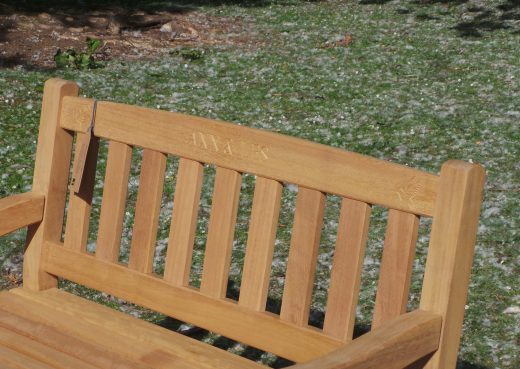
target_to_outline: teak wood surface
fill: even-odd
[[[333,369],[406,368],[455,369],[485,176],[482,166],[453,160],[443,165],[439,176],[385,161],[286,136],[222,122],[180,114],[77,97],[79,89],[75,83],[52,78],[45,85],[32,192],[0,199],[0,236],[28,226],[23,288],[0,293],[0,368],[70,369],[117,368],[194,368],[252,369],[264,366],[56,289],[58,277],[74,281],[295,362],[293,369]],[[371,331],[353,340],[353,334],[372,207],[376,204],[389,210]],[[340,196],[341,206],[323,329],[308,325],[326,201],[328,195]],[[284,184],[296,184],[298,189],[280,315],[266,311],[272,263]],[[226,297],[243,173],[256,176],[238,302]],[[216,167],[200,289],[189,283],[205,165]],[[167,159],[171,155],[179,158],[163,276],[153,273]],[[409,290],[421,217],[433,218],[419,310],[408,312]],[[140,147],[143,151],[128,263],[119,262],[133,149]],[[87,250],[100,141],[108,141],[108,154],[95,252]],[[71,167],[75,183],[67,186]]]

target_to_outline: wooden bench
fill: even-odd
[[[482,166],[458,161],[445,162],[439,176],[388,162],[286,136],[197,117],[77,97],[78,85],[55,78],[45,84],[32,192],[0,199],[0,236],[28,225],[27,248],[25,252],[23,287],[0,293],[0,368],[208,368],[229,369],[262,368],[260,364],[59,290],[57,282],[60,277],[99,290],[295,362],[293,369],[327,369],[404,368],[455,369],[485,174]],[[371,330],[353,341],[353,328],[372,204],[389,208],[387,227]],[[326,196],[331,194],[342,198],[337,237],[323,329],[308,326],[309,313]],[[285,182],[299,186],[280,315],[265,311],[282,191]],[[243,172],[256,176],[244,265],[238,302],[225,298],[238,204]],[[210,164],[217,166],[200,289],[188,285],[204,166]],[[180,156],[164,275],[155,275],[152,269],[167,155]],[[143,149],[138,193],[128,265],[118,262],[133,147]],[[419,310],[406,312],[420,216],[433,218]],[[94,254],[86,249],[96,165],[100,138],[109,142],[97,241]],[[68,186],[71,161],[73,184]]]

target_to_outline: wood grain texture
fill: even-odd
[[[241,183],[242,179],[241,174],[235,171],[223,168],[217,168],[212,202],[211,213],[208,228],[208,234],[204,258],[203,272],[200,291],[205,294],[217,298],[222,298],[226,296],[226,292],[233,244],[238,207]]]
[[[99,226],[96,250],[96,257],[103,260],[115,262],[119,260],[121,242],[128,190],[132,153],[132,148],[125,144],[113,141],[112,140],[109,144],[105,178],[104,180],[103,195],[100,214]]]
[[[419,224],[419,217],[413,214],[406,213],[396,210],[390,209],[389,213],[378,284],[374,312],[372,322],[372,329],[379,327],[385,322],[406,312],[417,240]]]
[[[69,203],[68,207],[65,231],[64,243],[66,247],[80,251],[86,252],[86,248],[88,239],[90,216],[92,205],[92,199],[95,182],[96,170],[99,147],[99,138],[89,136],[90,142],[85,158],[77,155],[80,155],[76,150],[74,162],[74,166],[78,166],[78,160],[85,160],[83,167],[83,172],[80,183],[77,186],[77,192],[71,190],[69,196]],[[86,135],[83,133],[78,133],[77,142],[85,138],[80,135]]]
[[[247,245],[241,284],[240,289],[239,304],[243,306],[257,311],[261,311],[265,310],[266,306],[271,268],[280,209],[282,189],[282,184],[276,181],[260,177],[257,177],[255,185],[252,210],[249,226]]]
[[[164,314],[223,335],[230,338],[289,359],[298,362],[310,360],[326,354],[343,345],[343,342],[326,335],[314,328],[304,328],[281,320],[278,316],[265,312],[255,312],[250,309],[242,307],[230,300],[212,298],[188,287],[178,287],[153,276],[140,273],[119,265],[102,261],[87,254],[71,251],[56,243],[46,243],[45,271],[93,288],[98,289],[121,298]]]
[[[145,149],[143,153],[138,195],[136,205],[129,262],[129,268],[144,273],[152,273],[156,242],[157,233],[162,197],[166,164],[166,155],[162,153]]]
[[[193,248],[197,223],[197,217],[200,204],[200,199],[203,175],[203,164],[187,159],[181,158],[179,162],[179,166],[175,191],[172,219],[170,229],[168,246],[165,264],[164,280],[180,286],[187,286],[189,282],[189,276],[191,268]]]
[[[138,355],[145,357],[145,363],[155,363],[156,367],[191,368],[250,369],[264,368],[259,364],[204,343],[130,316],[73,295],[57,289],[51,289],[39,294],[30,293],[16,288],[9,293],[18,296],[17,304],[33,304],[39,307],[43,311],[42,318],[45,323],[82,339],[96,341],[95,335],[97,330],[101,330],[107,337],[122,337],[122,340],[141,347],[137,353],[126,353],[127,356]],[[158,364],[153,362],[154,354],[156,361],[169,358],[169,363],[162,362]],[[79,326],[68,324],[67,321],[75,321],[80,320]],[[50,310],[49,317],[45,314]],[[124,347],[119,347],[125,352]]]
[[[425,368],[430,369],[455,369],[463,318],[474,251],[483,190],[485,179],[485,170],[479,165],[453,160],[447,162],[442,166],[440,178],[439,197],[433,221],[420,305],[422,309],[441,315],[443,319],[443,325],[439,349],[431,358]]]
[[[442,318],[437,315],[423,311],[417,310],[398,317],[386,323],[379,328],[356,339],[350,343],[328,355],[306,363],[293,366],[292,369],[377,369],[381,368],[390,369],[400,369],[422,357],[436,350],[439,344],[440,329]]]
[[[42,220],[45,200],[44,195],[32,192],[22,193],[24,194],[13,195],[0,199],[0,236],[4,235]]]
[[[307,326],[308,321],[317,261],[317,257],[323,220],[325,201],[325,195],[320,192],[299,186],[296,203],[296,207],[285,281],[281,310],[281,319],[302,326]]]
[[[74,96],[74,100],[64,100],[61,110],[61,127],[78,132],[86,133],[90,127],[93,109],[95,100],[92,99]]]
[[[131,352],[144,351],[135,344],[131,344],[123,339],[115,336],[110,337],[101,330],[77,319],[68,318],[54,310],[48,309],[38,304],[28,304],[26,300],[21,299],[13,294],[9,293],[0,298],[0,326],[45,345],[55,351],[60,351],[77,359],[99,368],[144,369],[152,369],[152,367],[129,357],[131,355],[120,353],[126,343],[126,349]],[[89,332],[96,334],[91,340],[69,333],[73,328],[67,328],[64,324],[81,326],[85,334]],[[52,321],[57,321],[67,319],[60,327],[53,326]]]
[[[42,221],[29,227],[27,238],[27,246],[24,256],[23,274],[24,278],[24,288],[35,290],[41,290],[57,286],[57,279],[41,270],[42,246],[45,240],[61,241],[64,214],[73,138],[72,134],[59,126],[62,101],[65,96],[77,96],[79,88],[75,83],[57,79],[52,79],[45,82],[43,97],[34,173],[32,191],[36,193],[41,193],[45,198],[45,207]]]
[[[31,358],[31,357],[9,348],[0,346],[0,364],[2,369],[6,368],[7,369],[56,369],[51,366],[40,362]]]
[[[95,133],[99,136],[191,159],[298,185],[366,202],[422,215],[432,215],[438,186],[437,176],[392,163],[299,139],[218,121],[163,111],[100,101],[97,106]],[[84,99],[68,98],[64,109],[71,112],[85,105]],[[63,120],[62,127],[80,131],[85,127],[81,118],[74,120]]]
[[[32,358],[37,361],[45,364],[57,369],[98,369],[98,368],[66,354],[58,350],[53,349],[46,345],[19,333],[14,332],[5,328],[0,325],[0,346],[15,351]]]
[[[324,332],[345,342],[352,340],[354,328],[363,265],[370,221],[371,207],[365,203],[349,199],[343,199],[340,214],[333,262],[324,323]]]

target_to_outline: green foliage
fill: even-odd
[[[101,45],[101,40],[97,39],[95,39],[87,38],[86,42],[87,44],[87,48],[89,52],[91,55],[95,53],[99,48]]]
[[[58,68],[66,68],[89,69],[93,69],[101,67],[101,64],[97,61],[95,59],[94,55],[101,45],[101,40],[95,39],[87,38],[85,51],[79,53],[74,49],[69,49],[65,51],[58,50],[54,57],[54,60]]]
[[[205,55],[205,51],[201,49],[193,48],[179,48],[181,49],[176,49],[170,52],[170,55],[180,56],[182,58],[189,61],[195,62],[199,62],[203,60]]]

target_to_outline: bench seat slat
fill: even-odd
[[[240,290],[239,304],[257,311],[261,311],[265,310],[268,292],[269,282],[270,275],[281,202],[282,184],[276,181],[257,176],[254,192],[253,203],[248,234],[247,246],[241,285]]]
[[[188,159],[180,158],[175,194],[171,226],[169,236],[168,247],[165,264],[164,279],[176,285],[185,286],[189,284],[189,275],[191,268],[192,257],[197,221],[197,217],[200,204],[200,199],[203,175],[203,164]]]
[[[55,311],[57,316],[61,316],[63,320],[74,320],[80,318],[89,325],[102,330],[111,336],[118,336],[126,341],[133,342],[147,350],[157,353],[159,357],[167,354],[175,369],[188,367],[193,369],[199,368],[246,369],[257,369],[263,366],[239,356],[234,355],[222,350],[169,330],[134,317],[92,302],[58,289],[52,289],[37,293],[20,289],[14,289],[11,293],[24,299],[26,303],[34,303],[45,311]],[[86,339],[92,337],[89,332],[85,332],[79,327],[69,327],[70,331]],[[58,318],[51,321],[58,327],[67,327],[67,323],[61,323]]]
[[[92,288],[99,289],[124,299],[192,324],[224,335],[228,337],[297,362],[309,360],[327,353],[341,346],[343,342],[326,335],[314,328],[305,328],[285,322],[275,315],[265,312],[255,312],[224,299],[214,299],[190,288],[174,286],[158,278],[131,270],[123,266],[99,260],[89,255],[71,251],[56,243],[46,243],[44,269],[48,272],[87,286]]]
[[[324,332],[344,341],[350,341],[353,334],[363,263],[367,241],[371,210],[369,204],[349,199],[343,199],[341,207],[337,233],[336,246],[334,255],[324,323]]]
[[[21,310],[15,314],[29,329],[34,322],[43,326],[49,332],[55,331],[72,338],[71,343],[60,349],[85,361],[95,362],[97,368],[160,369],[191,369],[195,367],[203,369],[258,369],[263,367],[256,363],[155,325],[75,296],[63,291],[53,289],[37,293],[20,289],[16,289],[0,295],[0,305],[2,309]],[[89,350],[98,350],[94,355],[102,358],[91,357],[83,348],[76,347],[75,342],[84,342]],[[52,337],[46,336],[38,339],[46,341],[51,346],[55,343]],[[19,309],[24,305],[31,305],[36,308],[27,310]]]
[[[0,367],[3,369],[56,369],[51,366],[44,363],[38,361],[18,351],[5,347],[0,346]]]
[[[287,267],[281,310],[281,318],[287,321],[300,326],[307,326],[314,282],[321,231],[323,223],[325,200],[325,195],[321,192],[305,188],[299,187],[297,196],[294,222]]]
[[[240,171],[320,190],[324,192],[422,215],[432,216],[438,185],[438,176],[389,162],[291,137],[209,119],[109,102],[98,102],[96,115],[95,134],[102,137]],[[70,97],[64,97],[62,114],[68,118],[61,120],[61,127],[78,131],[86,130],[89,122],[86,114],[73,114],[78,110],[87,110],[86,104],[94,104],[92,100]]]
[[[98,367],[87,363],[68,355],[63,352],[54,349],[38,341],[0,326],[0,347],[2,347],[17,351],[32,358],[32,359],[52,366],[52,368],[61,369],[97,369]]]
[[[417,241],[419,224],[419,217],[413,214],[406,213],[392,209],[390,209],[388,219],[377,291],[374,312],[372,322],[372,328],[376,328],[393,318],[403,314],[406,310],[408,299],[411,276]]]
[[[38,342],[48,347],[50,351],[62,352],[79,360],[87,363],[94,367],[103,368],[115,366],[125,369],[150,369],[146,365],[127,360],[123,355],[113,351],[123,342],[114,342],[109,346],[102,347],[103,343],[107,344],[104,334],[76,320],[67,319],[66,324],[75,324],[84,329],[85,333],[91,332],[97,335],[90,341],[71,334],[62,327],[53,327],[47,322],[54,317],[63,319],[63,315],[57,314],[36,304],[28,304],[26,300],[9,293],[0,298],[0,325],[18,334]]]
[[[109,261],[117,261],[119,257],[125,210],[127,198],[132,152],[132,148],[125,144],[113,141],[112,140],[109,144],[103,193],[100,215],[98,236],[96,250],[96,257]]]
[[[212,201],[211,212],[208,228],[208,234],[205,252],[203,270],[201,285],[201,292],[209,296],[217,298],[222,298],[226,296],[226,292],[233,244],[238,207],[241,183],[242,178],[240,173],[233,170],[218,167],[216,172],[214,189]]]
[[[146,149],[143,152],[138,195],[136,205],[130,255],[129,264],[129,268],[145,273],[151,273],[153,269],[153,262],[155,250],[158,224],[163,190],[166,164],[166,156],[162,153]]]

